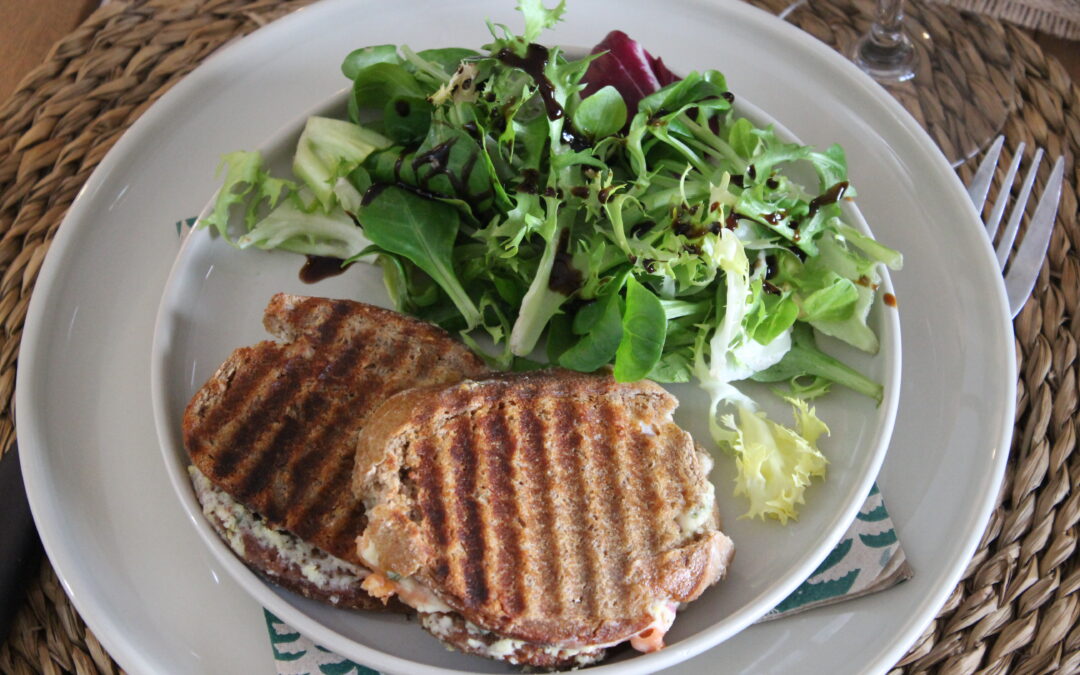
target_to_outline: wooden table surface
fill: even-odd
[[[0,15],[5,18],[0,24],[0,103],[7,99],[22,78],[45,58],[53,44],[72,30],[99,5],[99,0],[0,0]],[[1080,83],[1080,43],[1036,33],[1034,36],[1044,51],[1057,57],[1065,66],[1074,82]]]

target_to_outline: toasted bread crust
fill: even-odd
[[[573,647],[605,644],[628,638],[652,624],[657,603],[690,602],[723,574],[734,550],[710,512],[697,533],[680,529],[679,516],[698,505],[713,509],[706,465],[690,438],[670,417],[677,403],[663,388],[648,382],[617,384],[608,373],[589,375],[556,369],[525,374],[503,374],[449,386],[412,389],[388,399],[372,417],[359,438],[353,488],[374,507],[368,528],[357,544],[376,567],[416,578],[471,623],[502,636],[535,643]]]
[[[439,328],[388,310],[356,302],[278,294],[269,303],[263,321],[267,329],[284,341],[268,341],[235,350],[190,402],[184,414],[184,443],[194,464],[216,485],[265,519],[274,528],[286,530],[338,558],[361,565],[353,542],[366,523],[364,506],[349,490],[357,437],[367,418],[388,396],[413,386],[449,383],[489,372],[479,358]]]

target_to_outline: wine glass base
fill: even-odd
[[[972,14],[932,2],[907,0],[904,22],[914,60],[909,76],[890,75],[891,68],[866,69],[883,86],[903,105],[931,136],[949,162],[955,166],[967,160],[989,145],[1004,126],[1006,119],[1020,105],[1015,86],[1014,62],[1008,53],[1002,27]],[[858,63],[856,52],[859,39],[869,32],[874,10],[874,0],[800,0],[783,10],[779,15]]]
[[[912,41],[907,35],[902,35],[898,44],[888,49],[881,48],[869,35],[865,35],[853,44],[848,56],[853,62],[879,82],[904,82],[914,77],[918,61],[918,54]]]

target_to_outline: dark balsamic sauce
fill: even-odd
[[[516,191],[531,194],[537,194],[538,190],[539,172],[535,169],[528,168],[522,171],[521,176],[521,180],[516,187]]]
[[[630,228],[630,234],[635,237],[639,238],[651,231],[655,226],[655,222],[650,220],[644,220],[638,223],[637,223]]]
[[[778,273],[778,258],[774,255],[768,255],[765,258],[766,271],[765,269],[765,278],[768,279],[772,278]]]
[[[544,72],[551,54],[546,46],[531,42],[527,47],[525,56],[520,56],[509,48],[504,48],[496,54],[496,58],[509,66],[518,68],[531,76],[537,86],[537,90],[543,102],[547,116],[551,120],[565,119],[561,139],[576,151],[581,151],[591,146],[591,142],[575,130],[572,121],[555,98],[555,87]]]
[[[844,195],[849,186],[849,181],[842,181],[834,185],[821,195],[810,201],[809,208],[808,217],[812,218],[821,207],[826,205],[833,204],[840,200]]]
[[[349,265],[343,265],[344,261],[340,258],[324,256],[307,255],[305,263],[299,273],[300,280],[305,283],[312,284],[328,278],[342,274]]]
[[[560,237],[548,283],[550,289],[563,295],[570,296],[580,288],[583,282],[583,274],[572,266],[572,258],[569,252],[570,239],[568,230],[563,230]]]
[[[389,183],[374,183],[363,193],[361,200],[361,207],[368,206],[373,201],[387,188],[392,184]]]

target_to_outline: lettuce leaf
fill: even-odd
[[[749,499],[749,507],[744,518],[773,518],[785,524],[791,519],[797,519],[797,507],[805,502],[804,494],[813,477],[824,477],[827,461],[817,447],[818,438],[829,430],[806,402],[798,399],[786,399],[794,406],[795,429],[789,429],[770,420],[762,413],[738,405],[738,419],[731,415],[724,416],[723,423],[731,432],[737,470],[735,494]]]

